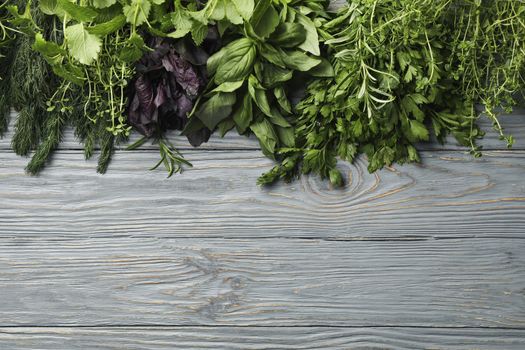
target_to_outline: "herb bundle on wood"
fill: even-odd
[[[483,135],[475,123],[480,114],[476,109],[477,102],[485,105],[485,111],[493,120],[502,137],[510,145],[513,139],[504,135],[497,118],[496,108],[503,106],[508,110],[517,103],[516,95],[525,91],[524,69],[525,49],[525,4],[519,1],[407,0],[354,0],[320,28],[336,75],[332,78],[317,80],[310,84],[305,97],[298,105],[295,135],[296,147],[282,148],[276,152],[282,157],[280,164],[259,179],[259,183],[266,184],[281,179],[290,180],[302,173],[315,173],[337,185],[342,185],[343,179],[337,168],[337,157],[352,162],[359,153],[368,155],[370,173],[393,163],[420,161],[414,143],[429,140],[431,132],[443,143],[447,134],[453,134],[460,144],[470,146],[474,155],[479,155],[479,149],[474,142]]]
[[[19,155],[35,152],[27,168],[29,173],[38,173],[58,145],[65,125],[73,125],[89,159],[100,148],[98,172],[105,172],[116,144],[127,139],[133,128],[144,136],[129,148],[139,147],[150,138],[160,147],[160,162],[171,175],[190,165],[167,139],[166,129],[182,130],[192,145],[199,146],[216,130],[222,135],[233,129],[242,135],[255,134],[265,155],[280,163],[258,180],[262,185],[281,179],[290,180],[304,173],[315,173],[339,186],[344,181],[337,168],[337,158],[352,161],[361,153],[368,155],[370,172],[394,163],[420,161],[415,144],[435,137],[443,143],[450,133],[475,156],[482,154],[475,141],[484,135],[476,124],[482,113],[491,119],[502,140],[511,146],[514,139],[503,131],[497,116],[499,111],[511,111],[525,89],[525,4],[520,0],[353,0],[337,13],[328,12],[329,0],[39,0],[10,0],[0,5],[0,134],[6,129],[10,106],[20,110],[12,146]]]

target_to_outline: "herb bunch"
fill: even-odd
[[[486,113],[491,117],[502,136],[510,146],[512,138],[504,135],[497,118],[496,108],[503,106],[508,110],[517,103],[516,94],[524,91],[525,5],[517,1],[417,0],[353,0],[332,19],[324,23],[319,30],[325,40],[330,61],[334,65],[335,77],[326,79],[318,79],[308,86],[306,95],[296,108],[298,115],[295,134],[296,146],[278,149],[277,153],[282,157],[279,165],[261,177],[258,183],[265,184],[281,179],[290,180],[302,173],[315,173],[337,185],[342,185],[343,179],[336,167],[338,157],[352,162],[359,153],[367,154],[369,162],[368,171],[373,172],[392,163],[416,162],[420,159],[414,143],[429,140],[431,132],[443,143],[447,134],[452,134],[460,144],[471,147],[471,153],[478,157],[480,149],[475,141],[483,135],[475,123],[481,111],[475,109],[478,103],[484,104]]]
[[[198,31],[202,26],[215,25],[221,34],[225,46],[208,59],[207,66],[211,80],[206,92],[191,115],[190,121],[185,130],[186,134],[200,128],[205,127],[212,131],[218,128],[222,136],[235,127],[240,134],[254,133],[259,140],[264,153],[273,159],[276,148],[285,146],[294,147],[294,131],[289,119],[293,116],[290,97],[296,88],[290,88],[292,82],[297,85],[308,76],[330,76],[334,73],[329,63],[321,57],[317,27],[320,19],[327,15],[325,11],[329,1],[320,0],[292,1],[278,0],[235,1],[211,0],[201,9],[197,10],[193,7],[179,7],[180,22],[188,24],[178,28],[178,36],[188,31]]]
[[[24,112],[23,102],[14,105],[20,112],[13,146],[18,153],[24,155],[36,146],[37,150],[27,169],[31,173],[37,173],[45,164],[47,159],[60,141],[63,128],[68,124],[74,126],[76,134],[84,144],[86,159],[92,156],[97,145],[101,148],[98,172],[106,171],[115,143],[126,139],[132,130],[127,120],[129,85],[136,77],[135,62],[152,49],[145,44],[153,36],[167,36],[167,32],[174,31],[175,26],[171,20],[172,5],[163,0],[95,0],[81,1],[59,0],[43,0],[38,2],[28,1],[9,1],[10,5],[6,7],[14,18],[13,22],[26,33],[23,38],[25,59],[21,59],[18,79],[29,88],[23,99],[28,102],[31,96],[44,100],[46,113],[42,113],[41,102],[37,111]],[[33,68],[33,56],[39,63],[38,84],[31,84],[33,77],[29,71]],[[161,152],[175,153],[173,149],[162,147]],[[36,132],[29,132],[28,128],[39,129],[42,138]],[[53,79],[40,79],[52,72]]]

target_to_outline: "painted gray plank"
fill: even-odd
[[[525,348],[525,330],[489,329],[441,329],[401,328],[326,328],[286,327],[281,328],[261,327],[172,327],[156,328],[0,328],[0,346],[4,349],[23,350],[27,349],[54,350],[117,350],[126,349],[135,350],[210,349],[238,350],[317,349],[329,350],[344,349],[367,349],[418,350],[422,349],[449,350],[521,350]]]
[[[248,137],[238,135],[234,130],[223,138],[220,137],[216,134],[212,135],[210,141],[200,146],[200,148],[205,150],[218,149],[260,149],[259,143],[254,136]],[[516,141],[513,149],[517,150],[521,150],[525,149],[525,110],[519,110],[515,113],[510,115],[505,115],[501,117],[503,127],[511,134],[513,135]],[[487,131],[487,135],[478,143],[486,149],[501,150],[506,149],[506,144],[499,140],[498,134],[492,129],[491,122],[486,118],[480,118],[480,124],[483,129]],[[419,150],[463,150],[467,148],[459,146],[453,138],[449,138],[447,144],[441,145],[435,141],[428,143],[423,143],[418,145]],[[78,141],[74,135],[72,129],[68,129],[64,136],[64,139],[59,148],[73,150],[81,149],[82,145]],[[10,145],[14,130],[14,122],[17,114],[13,113],[11,120],[9,131],[0,140],[0,151],[10,149]],[[175,146],[182,150],[193,149],[184,136],[178,136],[179,132],[170,132],[168,138],[172,140]],[[133,133],[128,144],[119,145],[118,148],[123,149],[140,138],[139,133]],[[148,143],[142,146],[142,150],[157,150],[157,145],[152,145]]]
[[[120,237],[67,239],[49,234],[38,238],[0,237],[0,288],[2,295],[0,306],[0,326],[144,325],[327,326],[428,326],[437,327],[480,326],[525,328],[525,239],[460,239],[384,242],[358,241],[348,242],[288,239],[266,239],[252,240],[144,238],[127,236]]]
[[[321,237],[335,239],[399,239],[423,237],[525,237],[525,186],[523,180],[525,165],[525,152],[488,152],[485,157],[475,160],[459,152],[423,153],[424,166],[410,165],[387,169],[372,175],[366,171],[366,161],[360,158],[355,165],[341,164],[349,183],[344,189],[334,189],[316,177],[305,177],[291,184],[281,184],[268,188],[261,188],[254,184],[259,174],[271,167],[271,162],[254,151],[187,152],[187,157],[194,162],[194,168],[168,179],[164,171],[151,172],[146,169],[157,161],[157,155],[149,152],[126,152],[117,154],[107,175],[96,175],[94,162],[85,162],[79,151],[61,151],[51,165],[38,177],[23,175],[24,160],[11,153],[0,153],[0,235],[36,235],[54,233],[65,235],[114,235],[125,234],[179,237]]]

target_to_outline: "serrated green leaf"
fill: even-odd
[[[151,8],[151,4],[149,0],[131,0],[131,4],[124,6],[123,11],[125,15],[128,22],[129,23],[136,26],[139,26],[145,22],[149,16]]]
[[[64,32],[67,43],[68,50],[72,57],[82,64],[89,65],[97,58],[102,46],[102,40],[96,35],[90,34],[85,28],[83,23],[76,24],[66,27],[65,32]]]

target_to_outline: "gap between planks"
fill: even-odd
[[[303,328],[289,327],[276,329],[271,327],[260,328],[256,327],[246,328],[220,327],[214,328],[196,327],[176,328],[145,329],[125,328],[87,329],[69,328],[48,328],[0,329],[0,344],[7,348],[53,350],[75,350],[93,349],[116,350],[126,349],[145,350],[170,350],[174,348],[195,349],[259,350],[278,349],[320,349],[324,350],[347,349],[389,349],[400,350],[429,348],[433,349],[454,350],[474,349],[485,350],[522,350],[525,346],[524,332],[520,330],[509,330],[501,329],[495,330],[465,329],[461,330],[451,329],[387,328]]]

